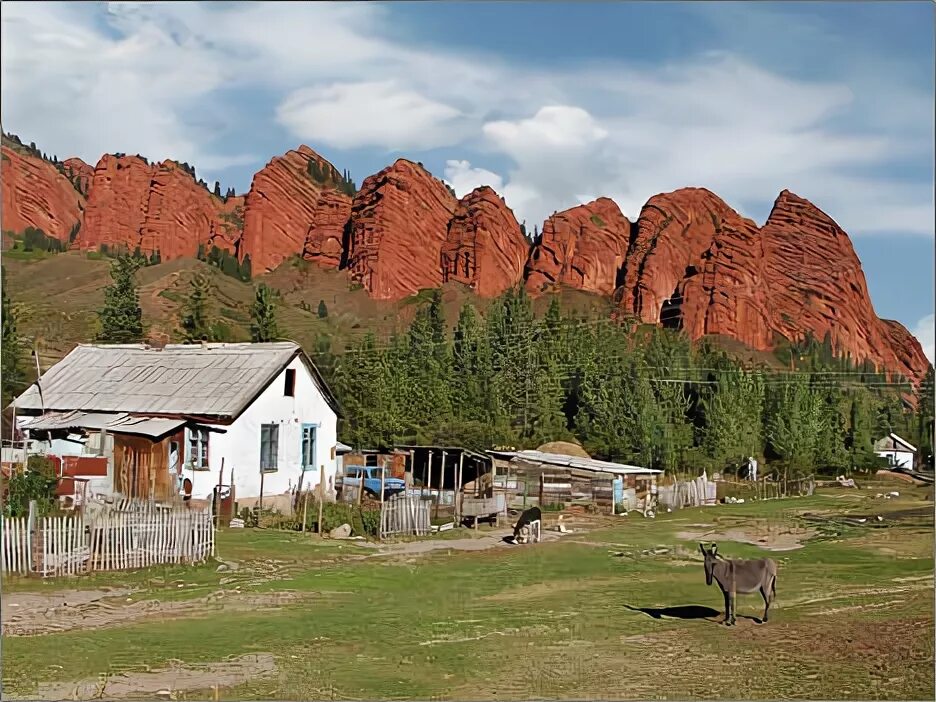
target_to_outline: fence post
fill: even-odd
[[[37,533],[36,526],[36,502],[32,499],[29,503],[29,507],[27,523],[26,544],[27,572],[33,572],[37,570],[37,565],[34,561],[34,554],[37,550],[35,547]]]

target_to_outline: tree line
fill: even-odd
[[[482,316],[470,302],[462,307],[453,333],[449,334],[438,290],[405,331],[381,342],[373,333],[323,366],[347,415],[339,431],[343,441],[358,446],[377,446],[403,442],[465,445],[481,449],[501,445],[530,448],[552,440],[578,440],[595,457],[677,472],[740,468],[750,456],[772,463],[794,475],[822,471],[844,472],[880,467],[873,442],[893,431],[916,444],[924,460],[932,466],[933,370],[931,366],[920,390],[917,411],[905,407],[900,395],[910,387],[872,367],[832,356],[827,345],[809,339],[794,348],[794,370],[779,372],[764,366],[744,366],[709,342],[693,344],[684,336],[671,330],[563,315],[556,297],[543,317],[534,316],[531,302],[522,287],[503,294]]]
[[[554,440],[577,440],[595,457],[681,473],[738,468],[751,456],[795,474],[873,469],[882,463],[872,450],[875,441],[894,431],[919,447],[918,461],[933,466],[934,382],[932,365],[917,392],[916,410],[908,409],[901,396],[910,386],[869,365],[834,356],[830,342],[807,339],[784,350],[790,364],[788,371],[742,363],[709,342],[692,343],[678,331],[563,313],[557,297],[538,318],[522,286],[491,302],[483,316],[471,302],[462,306],[453,330],[446,321],[440,290],[432,291],[407,328],[382,340],[372,332],[337,354],[324,336],[308,351],[339,399],[345,414],[338,429],[341,440],[354,446],[377,447],[400,443],[448,444],[483,449],[499,446],[530,448]],[[123,255],[113,260],[96,340],[105,343],[136,343],[146,337],[134,274],[143,261]],[[176,338],[188,342],[229,340],[212,309],[210,281],[198,272],[180,311]],[[3,280],[3,374],[5,395],[24,380],[14,311]],[[280,340],[277,291],[259,284],[250,313],[250,337],[254,342]],[[318,316],[328,316],[322,301]]]

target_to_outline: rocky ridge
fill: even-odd
[[[866,359],[918,382],[929,365],[918,342],[901,324],[876,317],[861,267],[847,234],[832,219],[808,201],[784,190],[763,227],[743,217],[707,189],[687,188],[651,197],[632,224],[607,197],[552,214],[535,242],[524,236],[511,210],[494,190],[482,186],[458,200],[450,188],[419,164],[402,159],[364,180],[359,191],[326,160],[305,145],[273,159],[256,175],[246,196],[219,198],[195,180],[193,170],[171,161],[151,165],[140,157],[104,155],[94,169],[76,158],[57,164],[5,145],[2,153],[3,231],[18,233],[30,226],[86,250],[123,247],[169,258],[193,257],[201,247],[216,246],[251,262],[254,275],[274,269],[290,257],[300,256],[325,269],[345,269],[351,281],[379,300],[395,300],[447,282],[459,282],[483,297],[493,297],[522,281],[534,296],[565,286],[613,298],[620,316],[682,329],[692,338],[724,334],[760,351],[774,348],[779,339],[830,338],[834,348],[859,362]]]

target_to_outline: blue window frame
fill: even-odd
[[[300,459],[301,467],[304,471],[315,469],[316,453],[316,434],[319,424],[302,424]]]

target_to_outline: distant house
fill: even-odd
[[[891,467],[898,468],[903,468],[910,470],[914,470],[914,456],[918,449],[894,433],[890,434],[876,442],[874,448],[876,455],[886,458]]]
[[[335,480],[338,404],[315,366],[299,346],[291,342],[171,345],[160,348],[143,345],[80,345],[12,402],[16,424],[29,438],[30,452],[61,456],[97,456],[107,464],[88,481],[92,492],[159,500],[171,500],[190,487],[193,498],[209,498],[218,484],[233,486],[240,507],[255,504],[263,494],[263,506],[288,506],[290,493],[301,485],[303,489],[317,486],[322,474],[331,489]]]

